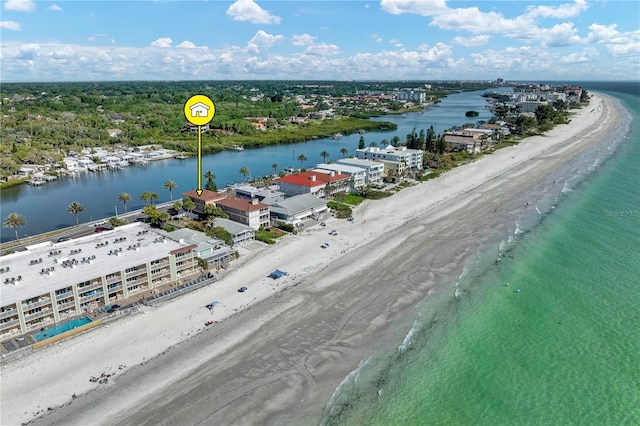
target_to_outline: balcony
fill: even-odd
[[[25,320],[29,320],[30,321],[34,319],[53,314],[53,310],[54,309],[50,308],[49,309],[45,309],[38,312],[35,312],[31,314],[26,314],[25,316]]]
[[[0,319],[2,319],[14,316],[18,317],[18,313],[17,310],[13,309],[14,310],[8,310],[0,313]]]
[[[42,306],[51,304],[51,299],[49,298],[45,298],[47,299],[41,299],[35,302],[28,304],[23,303],[22,305],[23,311],[25,311]]]
[[[16,320],[13,320],[5,322],[0,322],[0,331],[3,331],[12,328],[16,325],[19,325],[19,319],[14,319]]]

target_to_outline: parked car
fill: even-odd
[[[247,287],[243,287],[245,286],[241,287],[236,291],[243,293],[241,292],[245,292],[247,289]]]

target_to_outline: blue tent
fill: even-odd
[[[282,271],[278,269],[276,269],[268,276],[273,279],[277,279],[285,275],[287,275],[287,272]]]

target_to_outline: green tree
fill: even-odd
[[[178,200],[173,203],[173,208],[177,211],[175,212],[180,212],[181,209],[182,211],[183,205],[183,204],[181,200]]]
[[[348,149],[345,147],[344,147],[340,149],[340,152],[343,156],[343,158],[346,158],[346,156],[348,153]]]
[[[153,205],[153,202],[158,199],[158,194],[149,191],[145,191],[140,195],[140,200],[144,201],[148,206],[149,204]]]
[[[324,159],[322,160],[326,163],[327,156],[328,158],[330,154],[325,150],[320,153],[320,156]]]
[[[149,221],[152,226],[161,227],[168,221],[170,216],[167,212],[162,212],[158,211],[156,206],[152,205],[148,205],[143,208],[143,213],[149,216]]]
[[[304,154],[300,154],[297,158],[297,160],[301,162],[301,168],[303,167],[304,161],[308,160],[307,159],[307,158]]]
[[[27,222],[25,218],[17,213],[11,213],[3,220],[3,227],[9,228],[13,228],[15,232],[16,236],[16,240],[19,240],[19,237],[17,227],[25,226]]]
[[[216,179],[216,175],[211,171],[210,170],[205,172],[204,177],[207,181],[205,185],[205,189],[212,191],[217,191],[217,187],[214,181]]]
[[[123,192],[123,193],[120,194],[117,199],[122,202],[123,202],[124,206],[125,214],[127,211],[127,202],[131,200],[131,195]]]
[[[194,202],[191,198],[187,197],[184,197],[182,200],[182,208],[187,211],[187,212],[192,213],[195,208],[196,207]]]
[[[444,153],[446,150],[446,146],[445,139],[444,135],[441,135],[438,139],[436,143],[436,149],[439,154],[444,154]]]
[[[434,127],[431,125],[427,130],[426,138],[425,143],[425,150],[428,152],[435,152],[436,150],[435,143],[435,139],[436,137]]]
[[[79,225],[79,213],[85,210],[84,206],[78,202],[74,201],[68,207],[67,205],[66,211],[75,214],[76,218],[76,224]]]
[[[172,191],[177,188],[177,183],[171,180],[169,180],[165,182],[163,187],[170,192],[170,197],[171,201],[173,200],[172,195]]]
[[[204,207],[204,211],[205,215],[210,216],[226,218],[228,218],[228,215],[223,211],[221,207],[213,205],[214,204],[206,204]]]
[[[271,167],[274,171],[274,173],[277,173],[277,171],[279,167],[280,166],[276,163],[273,163],[271,166]]]
[[[360,136],[359,140],[358,149],[364,149],[365,147],[365,141],[364,136]]]
[[[246,175],[248,175],[250,174],[250,170],[245,166],[242,166],[239,171],[240,175],[241,173],[243,177],[243,179],[246,179]]]
[[[545,123],[552,122],[554,118],[555,112],[551,106],[547,105],[539,105],[536,109],[534,113],[538,125],[541,125]]]

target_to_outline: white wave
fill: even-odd
[[[404,352],[410,347],[413,342],[412,338],[416,331],[417,331],[418,325],[418,318],[416,318],[411,328],[405,337],[402,342],[398,347],[398,352],[404,353],[402,352]],[[457,293],[457,288],[456,291]]]
[[[525,232],[520,229],[520,224],[517,220],[515,223],[516,227],[514,233],[514,235],[522,234]]]
[[[535,209],[538,214],[539,215],[541,215],[542,214],[539,209],[537,205],[536,204]]]
[[[342,395],[347,390],[346,387],[351,386],[356,384],[361,370],[369,361],[370,357],[366,359],[361,361],[356,369],[350,372],[340,383],[336,388],[326,404],[324,414],[324,418],[331,414],[336,402]]]
[[[596,159],[592,165],[588,167],[589,171],[591,171],[595,169],[599,164],[599,159]]]

